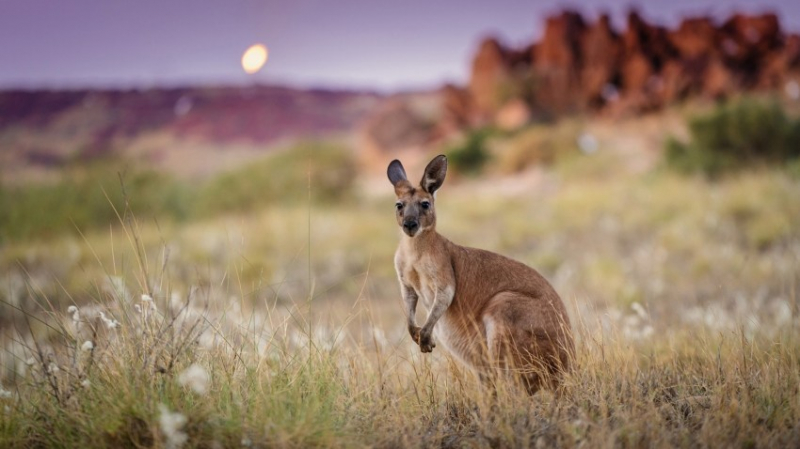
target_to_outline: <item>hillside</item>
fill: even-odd
[[[346,133],[353,129],[381,98],[373,93],[323,90],[302,90],[270,86],[251,86],[242,88],[224,87],[129,90],[11,91],[0,92],[0,177],[13,180],[53,171],[75,161],[84,161],[106,156],[122,156],[183,174],[201,174],[258,157],[287,140]]]

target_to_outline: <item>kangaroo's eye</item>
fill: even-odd
[[[421,204],[422,209],[427,210],[430,208],[430,202],[426,201],[422,201]]]
[[[398,211],[403,209],[403,203],[399,202],[396,203],[396,208]]]

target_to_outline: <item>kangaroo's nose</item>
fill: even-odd
[[[409,221],[404,221],[403,226],[406,230],[412,232],[417,229],[418,225],[419,226],[417,221],[415,220],[407,220]]]

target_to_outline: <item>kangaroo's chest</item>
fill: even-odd
[[[436,267],[432,260],[426,257],[420,257],[420,258],[408,261],[400,268],[402,277],[411,285],[418,294],[424,305],[427,309],[431,309],[439,282],[437,278]]]

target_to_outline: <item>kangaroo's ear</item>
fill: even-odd
[[[395,186],[402,181],[407,181],[406,173],[400,161],[396,159],[389,164],[387,171],[387,175],[391,183]]]
[[[447,172],[447,160],[445,155],[439,155],[432,160],[426,167],[421,183],[421,187],[427,192],[432,195],[442,186]]]

